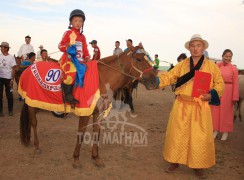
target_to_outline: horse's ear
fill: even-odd
[[[134,52],[135,51],[135,47],[132,45],[130,41],[126,40],[127,46],[130,51]]]
[[[143,49],[144,49],[144,48],[141,42],[140,42],[138,46]]]

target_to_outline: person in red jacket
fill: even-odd
[[[97,45],[97,41],[96,40],[92,40],[89,44],[92,44],[90,45],[94,48],[94,52],[93,55],[92,60],[100,60],[100,57],[101,55],[99,47]]]
[[[85,62],[86,62],[90,59],[85,36],[81,33],[83,33],[83,27],[85,19],[85,15],[83,11],[78,9],[74,9],[70,14],[69,21],[70,21],[69,30],[65,32],[61,41],[58,47],[63,53],[60,64],[61,68],[64,72],[64,76],[63,81],[61,85],[64,92],[64,101],[73,104],[79,103],[80,102],[73,97],[73,86],[75,85],[83,86],[83,81],[86,68]]]

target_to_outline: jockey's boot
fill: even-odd
[[[69,85],[62,83],[61,87],[62,87],[63,92],[64,90],[64,101],[69,103],[70,104],[75,104],[79,103],[79,101],[75,99],[72,93],[73,91],[73,85]]]

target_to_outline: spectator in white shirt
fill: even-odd
[[[28,55],[30,52],[34,52],[34,50],[33,46],[30,44],[31,38],[29,35],[25,37],[25,40],[26,44],[23,44],[20,48],[18,53],[18,57],[21,57],[22,61],[25,59],[27,59]]]
[[[14,57],[8,53],[10,46],[9,48],[9,43],[5,42],[2,42],[0,46],[2,54],[0,54],[0,117],[4,116],[3,111],[3,91],[5,86],[5,91],[7,99],[8,104],[8,108],[9,116],[13,116],[13,95],[12,91],[13,85],[13,81],[15,74],[15,70],[16,62]]]
[[[118,55],[124,51],[118,46],[120,46],[120,42],[118,41],[116,41],[115,44],[115,48],[113,52],[113,55]]]

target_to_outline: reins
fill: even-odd
[[[145,69],[147,70],[142,71],[138,69],[138,68],[134,66],[133,61],[132,59],[131,64],[131,68],[129,72],[129,73],[126,73],[124,70],[123,65],[120,63],[119,58],[119,54],[117,57],[117,61],[119,65],[120,69],[117,69],[107,64],[100,60],[98,60],[98,63],[102,64],[108,67],[109,68],[114,70],[125,75],[126,76],[131,77],[129,78],[133,78],[133,81],[141,79],[143,79],[143,74],[151,70],[153,70],[153,68],[152,67]],[[140,74],[139,77],[136,77],[129,74],[130,73],[132,69],[132,68]]]
[[[118,72],[124,74],[124,75],[129,77],[134,79],[132,80],[134,81],[138,79],[138,77],[133,76],[125,72],[123,66],[120,62],[119,59],[119,54],[117,57],[117,61],[119,65],[120,69],[117,69],[107,64],[100,60],[98,60],[99,65],[100,64],[103,64],[105,66]]]

